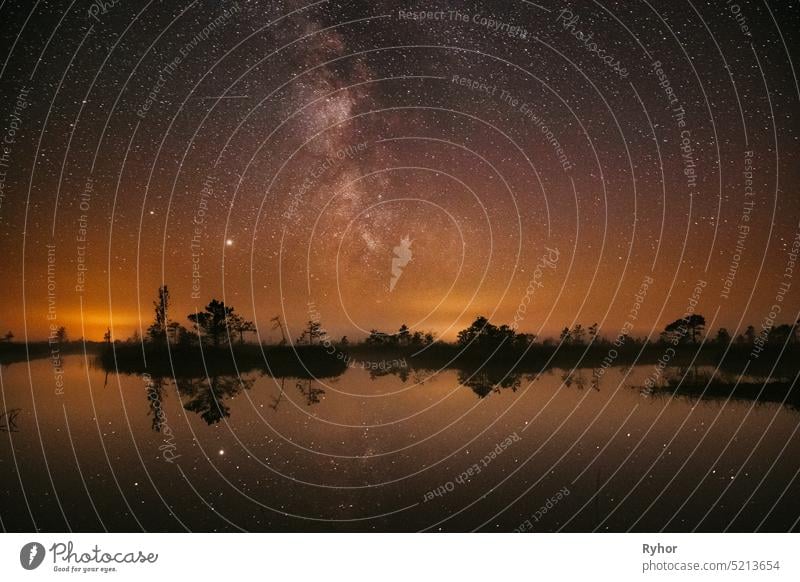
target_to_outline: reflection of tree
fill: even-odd
[[[163,398],[165,383],[164,379],[160,377],[150,377],[148,381],[147,390],[147,396],[149,409],[147,414],[153,416],[151,427],[156,432],[161,432],[164,420],[164,415],[162,409]]]
[[[278,396],[272,398],[272,402],[269,406],[276,412],[278,407],[284,395],[285,378],[281,378],[280,391]]]
[[[410,376],[410,367],[405,363],[398,360],[373,362],[370,361],[364,362],[364,367],[368,369],[371,380],[389,375],[396,375],[405,384]]]
[[[479,398],[483,398],[492,392],[498,393],[503,389],[509,388],[514,392],[518,389],[521,383],[521,378],[520,374],[511,373],[508,370],[485,367],[478,371],[458,370],[458,379],[459,383],[472,389]]]
[[[234,397],[243,389],[250,389],[255,382],[255,378],[245,378],[234,376],[213,376],[206,379],[177,379],[178,391],[184,399],[184,409],[198,414],[210,425],[230,416],[230,409],[223,400]]]
[[[639,393],[646,397],[672,398],[681,397],[694,401],[699,400],[708,402],[717,400],[727,403],[733,400],[751,401],[758,404],[775,403],[794,409],[800,408],[800,396],[791,377],[743,375],[740,371],[728,372],[710,367],[693,365],[688,367],[678,367],[665,370],[661,379],[651,386],[643,386]]]
[[[321,396],[325,394],[325,390],[316,386],[311,378],[304,380],[297,380],[296,386],[303,396],[305,397],[307,405],[318,404],[321,400]]]
[[[586,386],[586,380],[583,373],[583,369],[577,369],[569,371],[565,371],[561,377],[563,384],[568,388],[575,387],[580,390],[583,390]],[[592,385],[593,388],[598,390],[600,389]]]

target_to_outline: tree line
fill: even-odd
[[[245,343],[247,333],[256,333],[256,328],[253,322],[246,319],[236,312],[234,308],[217,299],[212,299],[202,311],[187,314],[187,320],[192,323],[192,331],[179,323],[170,319],[169,314],[170,296],[168,286],[159,287],[157,298],[153,303],[154,309],[154,320],[147,330],[147,337],[151,342],[163,343],[167,342],[181,344],[193,343],[199,340],[209,343],[215,347],[238,340],[241,344]]]
[[[170,318],[170,293],[167,284],[159,287],[156,298],[153,302],[154,317],[143,338],[136,331],[128,341],[138,343],[143,340],[152,343],[195,344],[201,341],[216,347],[232,343],[245,344],[248,335],[257,331],[255,324],[237,313],[234,307],[214,298],[202,310],[186,315],[192,327],[187,327]],[[513,349],[524,350],[536,342],[536,334],[518,332],[514,327],[505,324],[497,325],[484,316],[478,316],[469,326],[457,333],[456,345],[481,350]],[[712,338],[707,338],[706,343],[721,345],[753,345],[759,343],[770,345],[800,344],[800,319],[792,324],[780,324],[757,332],[752,324],[734,339],[725,327],[720,327]],[[645,343],[645,339],[626,336],[608,339],[600,336],[598,322],[587,326],[577,323],[561,330],[558,340],[546,337],[540,344],[547,346],[561,345],[572,346],[602,345],[620,341],[639,344]],[[435,333],[412,330],[404,323],[395,333],[372,329],[361,345],[380,348],[405,347],[426,347],[436,342]],[[674,345],[700,344],[707,328],[705,317],[699,314],[691,313],[671,322],[664,327],[655,343],[668,343]],[[346,335],[335,341],[331,339],[318,320],[311,319],[306,324],[296,341],[297,345],[334,344],[346,348],[351,343]],[[288,343],[287,335],[279,317],[273,317],[273,328],[281,331],[280,345]],[[54,337],[60,343],[68,341],[66,328],[61,326]],[[0,340],[5,343],[12,343],[14,335],[10,330]],[[104,342],[111,343],[112,335],[109,328],[104,335]]]

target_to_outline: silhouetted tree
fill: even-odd
[[[104,334],[103,339],[104,343],[109,344],[110,344],[112,339],[112,335],[109,327]]]
[[[212,299],[203,312],[189,314],[187,318],[192,321],[199,335],[209,338],[213,345],[217,347],[227,339],[229,331],[228,324],[230,319],[234,312],[234,309],[225,305],[222,301]]]
[[[507,325],[496,326],[490,323],[486,317],[479,316],[469,327],[459,332],[457,337],[460,345],[484,351],[493,351],[502,345],[506,345],[511,346],[516,335],[513,329]]]
[[[502,323],[497,329],[497,336],[502,340],[511,341],[515,338],[516,334],[514,330],[508,325]]]
[[[66,328],[64,326],[60,326],[56,331],[55,337],[58,343],[64,343],[68,341],[68,336]]]
[[[366,344],[376,346],[385,345],[388,343],[389,335],[383,332],[381,332],[375,329],[372,329],[369,334],[365,341]]]
[[[238,336],[240,345],[245,343],[245,333],[251,332],[255,332],[256,328],[254,323],[245,319],[241,316],[237,314],[233,314],[230,319],[230,324],[232,328]]]
[[[571,342],[576,345],[583,345],[586,332],[585,331],[581,324],[576,324],[570,332]]]
[[[662,339],[669,343],[677,344],[686,341],[686,337],[688,330],[685,319],[678,319],[666,325],[662,334]]]
[[[489,323],[488,319],[483,316],[478,316],[471,325],[467,328],[458,332],[457,336],[458,342],[460,345],[464,346],[476,343],[479,337],[483,334],[491,334],[491,329],[495,327]]]
[[[319,321],[309,320],[306,325],[306,327],[298,339],[298,344],[302,344],[304,341],[309,345],[314,345],[314,341],[322,337],[323,335],[323,331]]]
[[[569,327],[564,327],[566,328],[563,328],[560,334],[559,339],[562,344],[569,344],[571,341],[571,333]]]
[[[599,327],[597,322],[596,324],[596,322],[589,326],[588,331],[589,339],[590,343],[594,343],[597,337]]]
[[[720,345],[728,345],[731,341],[731,336],[727,329],[721,326],[718,331],[715,340],[716,343]]]
[[[703,315],[695,314],[690,314],[687,319],[687,326],[689,330],[692,343],[698,343],[698,337],[704,332],[706,321]]]
[[[153,302],[154,310],[154,321],[149,327],[147,331],[148,336],[151,341],[163,343],[167,341],[168,322],[168,310],[170,298],[168,288],[165,284],[159,287],[157,300]]]
[[[518,333],[514,338],[513,342],[513,346],[515,349],[523,351],[533,344],[536,338],[535,334]]]
[[[284,345],[287,343],[286,334],[284,333],[284,329],[279,316],[276,316],[270,319],[273,324],[272,329],[280,329],[282,339],[279,343],[279,345]]]
[[[398,344],[404,346],[409,344],[410,338],[410,330],[406,324],[402,324],[398,331],[396,340]]]
[[[188,330],[177,322],[172,321],[167,324],[166,331],[166,335],[167,341],[173,344],[181,343],[185,342]]]
[[[686,342],[697,343],[698,337],[702,334],[706,322],[704,316],[697,314],[688,314],[682,318],[674,321],[666,326],[662,335],[668,342],[675,344]]]
[[[788,342],[791,341],[794,336],[794,326],[787,324],[781,324],[770,329],[767,336],[768,343],[775,345],[783,345]]]
[[[7,343],[9,343],[13,340],[14,336],[13,332],[9,330],[3,337],[3,341]]]

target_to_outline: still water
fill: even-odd
[[[404,370],[382,376],[357,367],[337,377],[318,380],[270,377],[259,372],[236,377],[169,379],[109,373],[79,355],[64,358],[64,389],[56,389],[51,363],[45,359],[3,366],[0,410],[0,524],[4,530],[83,531],[515,531],[778,531],[797,530],[800,513],[800,414],[793,404],[721,397],[706,398],[640,389],[653,366],[608,369],[600,384],[592,384],[592,370],[550,370],[539,375],[501,379],[455,371]],[[677,378],[689,372],[672,368],[668,373]]]

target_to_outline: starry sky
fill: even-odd
[[[172,318],[186,325],[185,316],[217,296],[254,321],[264,342],[279,338],[269,320],[278,314],[296,338],[305,320],[316,317],[332,336],[363,337],[370,329],[395,330],[403,323],[449,340],[480,313],[501,324],[518,316],[520,330],[547,336],[575,323],[598,323],[602,335],[613,336],[630,320],[636,335],[654,337],[694,301],[714,329],[723,325],[734,335],[776,313],[778,323],[796,320],[800,309],[800,282],[792,279],[800,218],[798,166],[798,2],[526,2],[366,2],[175,1],[59,2],[10,0],[0,4],[3,49],[0,53],[0,248],[3,279],[0,324],[22,339],[43,339],[51,324],[65,325],[73,338],[100,339],[108,326],[118,340],[148,326],[158,285],[170,285]],[[405,237],[411,258],[402,264],[392,289],[393,263]],[[641,298],[642,281],[653,280]]]

